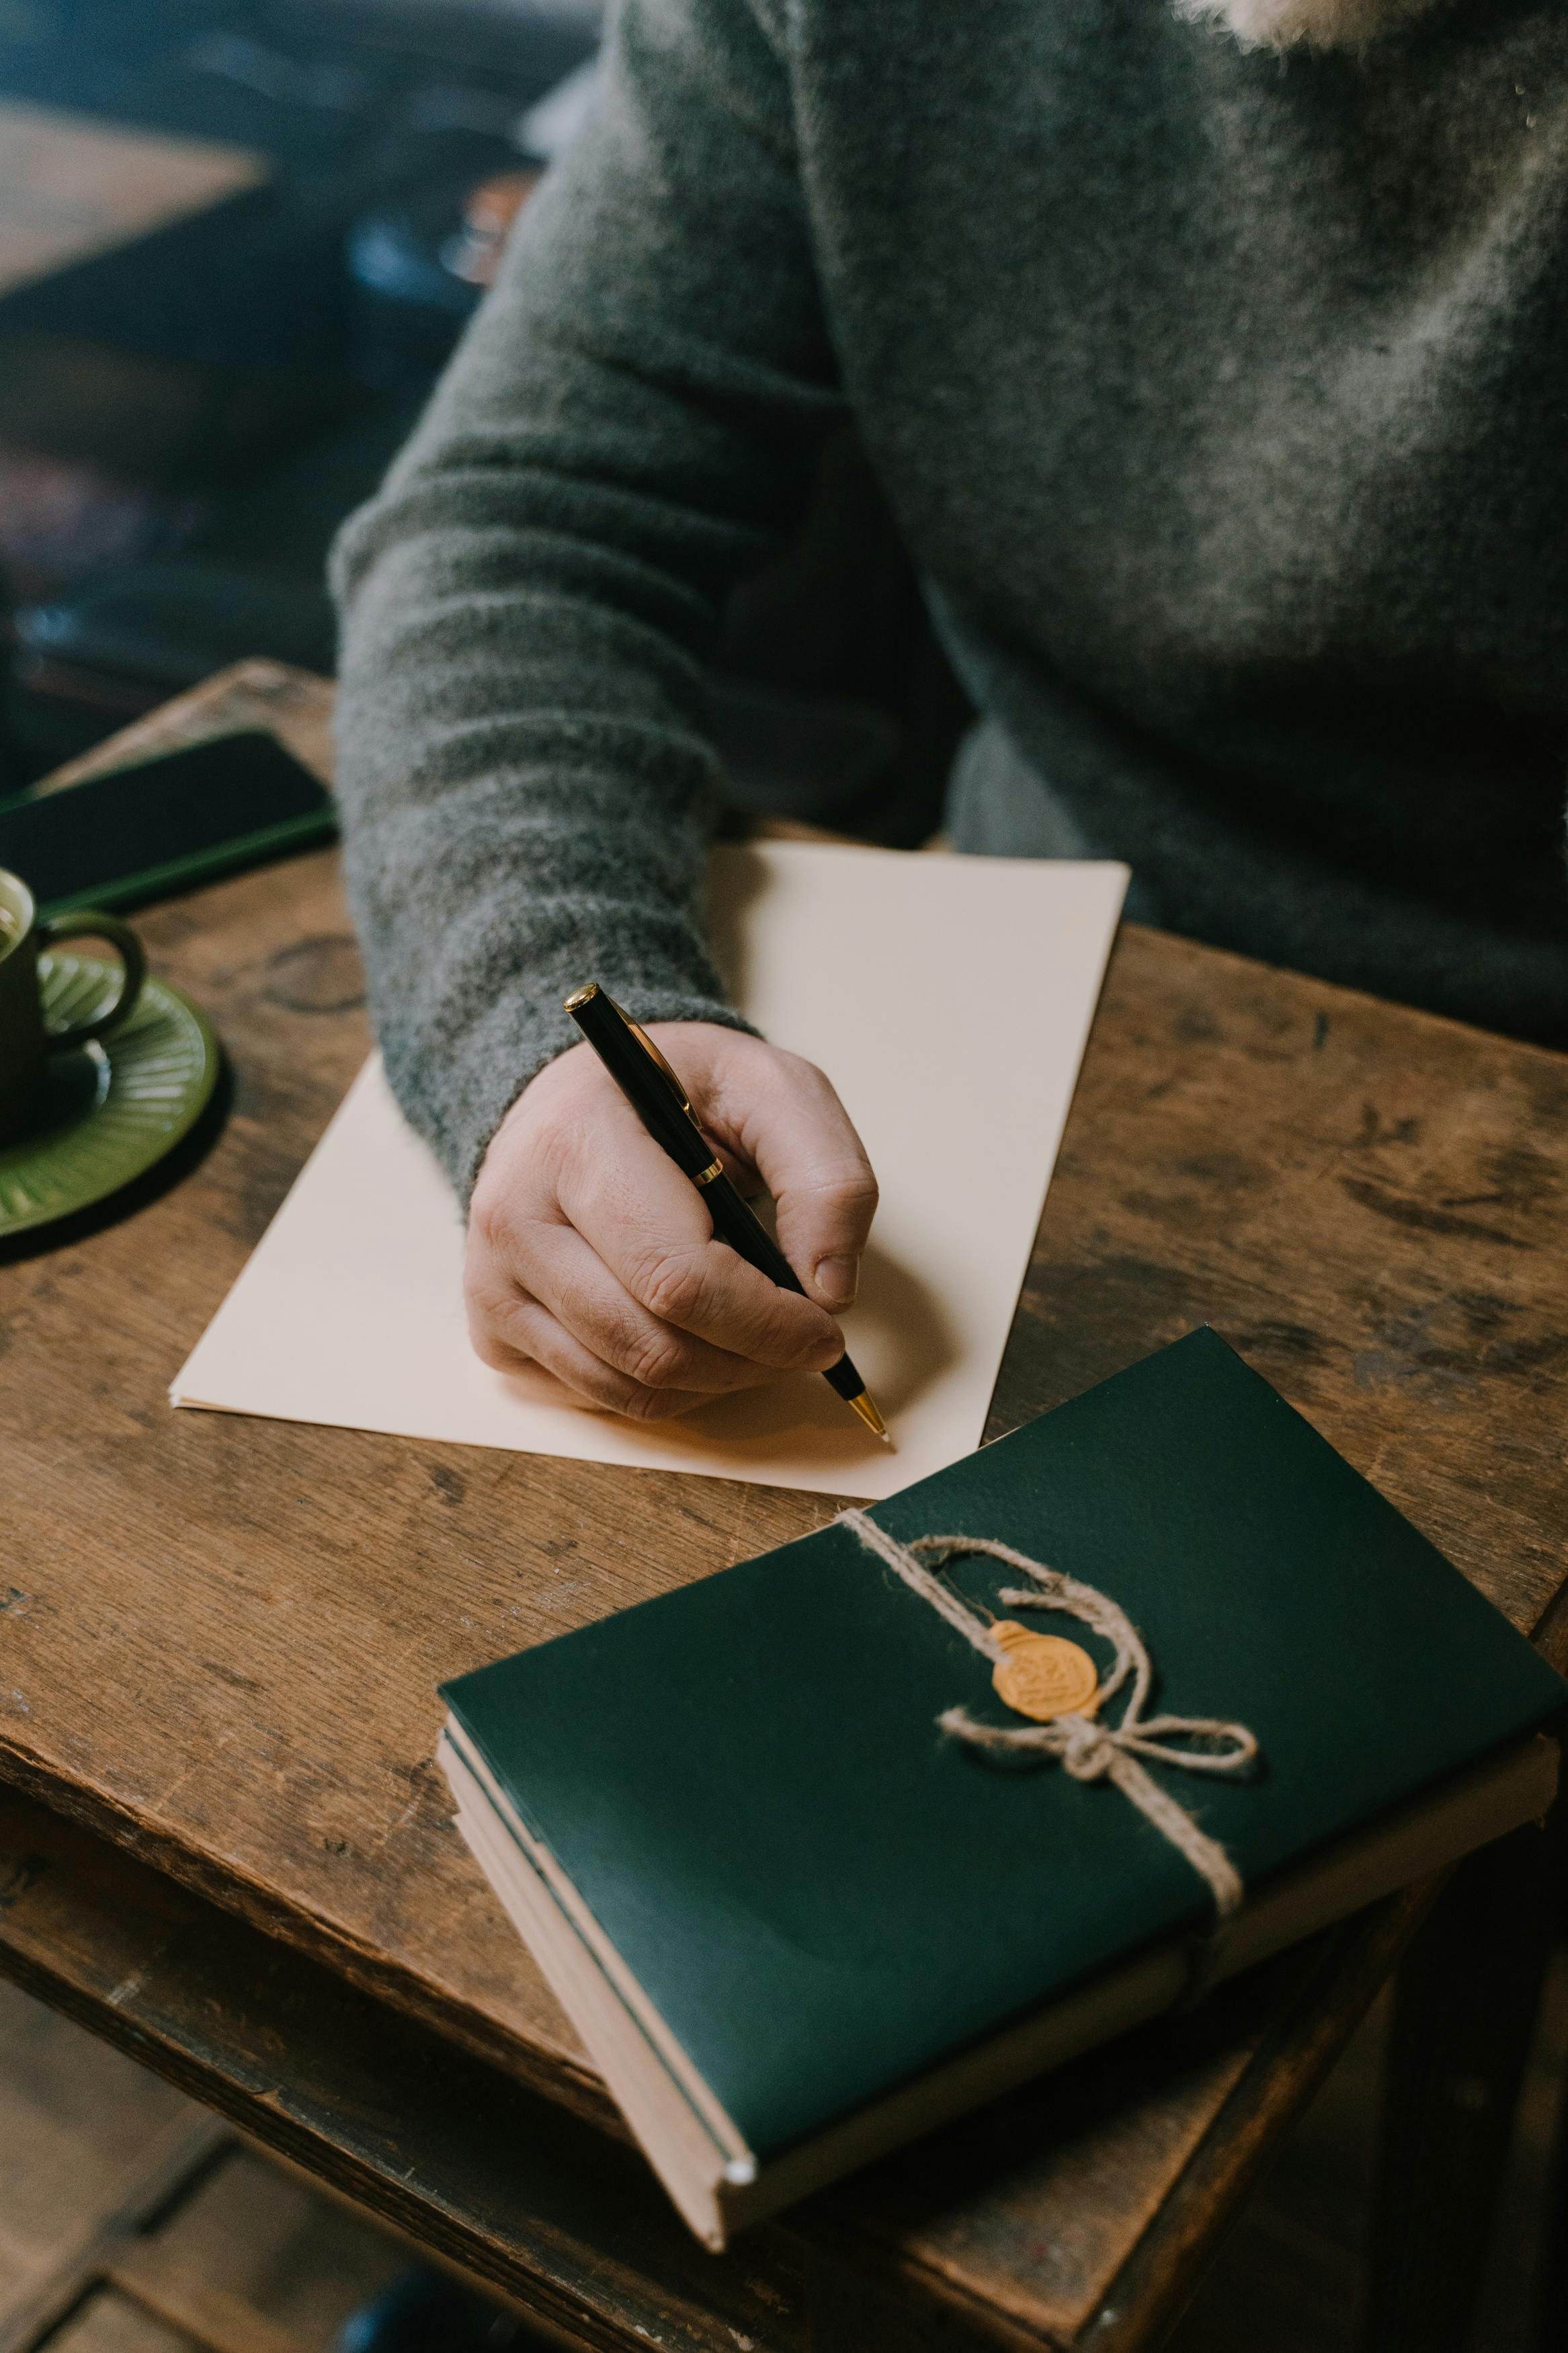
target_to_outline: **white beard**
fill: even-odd
[[[1212,23],[1229,31],[1244,47],[1283,50],[1297,46],[1316,49],[1361,49],[1383,33],[1426,12],[1436,0],[1173,0],[1176,15],[1188,22]]]

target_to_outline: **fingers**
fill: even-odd
[[[586,1403],[639,1420],[655,1421],[678,1416],[711,1398],[700,1392],[648,1387],[614,1368],[566,1331],[546,1309],[512,1286],[491,1294],[471,1289],[468,1297],[469,1334],[478,1355],[495,1370],[514,1374],[541,1369]]]
[[[561,1172],[559,1203],[573,1227],[629,1300],[666,1332],[690,1335],[759,1372],[824,1368],[844,1353],[843,1335],[819,1305],[779,1287],[715,1239],[700,1195],[641,1129],[608,1164],[586,1168],[579,1162]],[[596,1344],[575,1311],[552,1296],[550,1304],[593,1345]],[[593,1314],[605,1295],[597,1286],[583,1299],[585,1311]]]
[[[779,1240],[812,1297],[779,1288],[715,1238],[701,1196],[652,1140],[586,1047],[570,1050],[527,1087],[491,1143],[472,1199],[465,1283],[472,1339],[484,1360],[510,1372],[537,1365],[589,1403],[649,1420],[794,1370],[824,1370],[843,1354],[844,1339],[829,1310],[852,1296],[877,1187],[855,1134],[826,1080],[809,1064],[736,1032],[698,1025],[668,1025],[662,1039],[728,1165],[758,1170],[779,1201]]]
[[[764,1067],[749,1055],[728,1057],[714,1116],[732,1124],[733,1140],[754,1165],[776,1204],[778,1243],[815,1299],[830,1311],[843,1310],[855,1300],[861,1260],[878,1203],[878,1186],[868,1158],[831,1084],[820,1071],[799,1057],[763,1046]],[[742,1047],[758,1047],[761,1041],[742,1039]]]
[[[613,1132],[555,1172],[543,1197],[518,1188],[477,1203],[469,1235],[466,1288],[471,1339],[483,1360],[509,1372],[531,1360],[591,1403],[642,1419],[662,1419],[722,1394],[765,1383],[785,1368],[816,1368],[837,1360],[844,1345],[829,1317],[805,1300],[783,1293],[714,1240],[699,1195],[638,1125],[628,1134]],[[706,1339],[691,1324],[703,1321],[742,1343],[738,1351]],[[728,1297],[732,1284],[741,1292],[738,1308]]]
[[[592,1234],[558,1225],[534,1233],[527,1249],[526,1291],[586,1348],[618,1373],[642,1387],[672,1388],[714,1395],[759,1384],[781,1367],[752,1354],[714,1345],[670,1315],[658,1313],[658,1281],[645,1284],[651,1299],[638,1298],[595,1247]],[[805,1359],[809,1369],[831,1348],[830,1362],[843,1350],[827,1318],[813,1309],[812,1338],[818,1324],[827,1325],[827,1343],[808,1347]],[[784,1361],[793,1369],[801,1352]]]

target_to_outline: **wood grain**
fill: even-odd
[[[271,2146],[456,2262],[504,2287],[526,2309],[588,2346],[640,2353],[650,2344],[688,2353],[731,2353],[747,2337],[767,2353],[809,2353],[797,2260],[781,2240],[718,2264],[690,2238],[637,2154],[349,1986],[339,1977],[40,1806],[0,1790],[0,1965],[27,1989],[94,2028]]]
[[[36,1802],[0,1790],[0,1968],[445,2258],[483,2277],[577,2344],[637,2353],[650,2341],[679,2353],[727,2353],[742,2338],[764,2353],[920,2353],[920,2348],[1137,2346],[1150,2341],[1191,2292],[1219,2232],[1375,1992],[1424,1900],[1407,1897],[1225,1987],[1201,2013],[1131,2037],[872,2168],[714,2260],[693,2242],[636,2155],[313,1962]]]
[[[139,2230],[178,2191],[200,2176],[226,2135],[213,2120],[121,2055],[72,2036],[7,1986],[0,1996],[0,2353],[23,2353],[53,2331]]]
[[[0,1772],[36,1795],[549,2097],[616,2128],[604,2092],[452,1832],[432,1754],[440,1679],[801,1534],[832,1507],[801,1494],[167,1409],[165,1386],[250,1250],[367,1049],[356,957],[331,855],[315,854],[172,902],[140,920],[154,964],[208,1007],[233,1058],[233,1103],[221,1137],[172,1187],[0,1267],[0,1419],[6,1443],[10,1596],[0,1617]],[[1119,943],[991,1419],[994,1435],[1208,1319],[1523,1627],[1535,1628],[1563,1584],[1568,1275],[1558,1237],[1568,1161],[1568,1060],[1130,926]],[[1251,2044],[1174,2084],[1086,2179],[1075,2216],[1043,2250],[991,2168],[963,2221],[932,2221],[915,2196],[876,2226],[892,2272],[1007,2330],[1068,2341],[1090,2323],[1187,2174],[1252,2063]],[[216,727],[270,723],[321,762],[328,691],[265,664],[248,664],[103,749],[95,765]],[[1353,2022],[1342,2000],[1320,2025],[1333,2048]]]

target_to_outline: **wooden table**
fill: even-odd
[[[21,1248],[0,1271],[0,1400],[6,1538],[0,1609],[0,1966],[504,2291],[575,2346],[832,2353],[1047,2346],[1116,2353],[1153,2343],[1194,2286],[1226,2221],[1399,1956],[1431,1892],[1405,1895],[1224,1989],[1197,2016],[1145,2031],[843,2184],[712,2259],[689,2240],[620,2133],[616,2110],[455,1834],[432,1754],[442,1678],[801,1534],[831,1508],[816,1498],[742,1485],[168,1409],[165,1387],[258,1238],[367,1050],[359,968],[332,853],[317,853],[175,901],[139,919],[153,961],[212,1012],[233,1060],[233,1096],[217,1137],[135,1198]],[[995,1434],[1209,1319],[1522,1627],[1563,1649],[1568,1377],[1568,1061],[1129,925],[1121,935],[992,1413]],[[81,767],[237,724],[269,724],[326,774],[328,689],[269,664],[248,663],[142,723]]]
[[[5,99],[0,101],[0,296],[191,217],[264,184],[271,174],[266,157],[231,145],[171,135]]]

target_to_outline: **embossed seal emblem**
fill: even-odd
[[[1012,1620],[998,1620],[989,1630],[1005,1653],[994,1668],[993,1686],[1006,1705],[1034,1721],[1044,1722],[1065,1714],[1091,1715],[1099,1703],[1099,1672],[1091,1657],[1080,1645],[1062,1638],[1037,1633]]]

